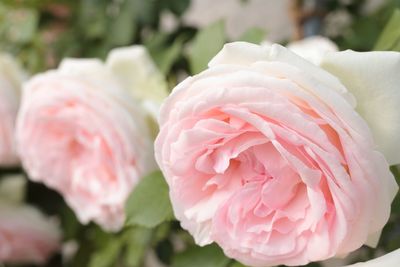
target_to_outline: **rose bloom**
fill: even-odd
[[[26,180],[22,175],[10,175],[1,177],[0,184],[0,264],[8,263],[13,264],[29,263],[42,264],[46,262],[49,257],[60,248],[61,234],[57,221],[51,218],[47,218],[40,211],[33,207],[25,205],[22,202],[25,194]]]
[[[209,64],[209,68],[196,76],[190,77],[177,86],[162,106],[159,117],[160,131],[155,143],[156,159],[170,187],[170,195],[176,217],[194,237],[197,244],[204,245],[216,242],[228,256],[250,266],[299,265],[347,254],[366,243],[374,245],[390,214],[390,204],[398,188],[384,156],[378,149],[383,151],[391,163],[399,162],[396,154],[386,149],[389,135],[385,132],[374,131],[374,139],[365,120],[355,111],[356,100],[338,78],[278,45],[265,47],[242,42],[227,44]],[[349,74],[358,79],[362,73],[370,80],[353,84],[356,93],[359,85],[371,84],[380,100],[388,96],[386,90],[398,86],[398,78],[390,78],[359,71],[367,65],[353,67],[358,58],[373,59],[382,66],[369,68],[371,72],[389,68],[400,65],[400,56],[396,53],[361,54],[350,51],[344,54],[338,53],[324,61],[332,70],[337,69],[345,56],[353,57],[345,66]],[[387,123],[399,133],[399,115],[391,116],[394,110],[382,110],[381,114],[388,115]],[[365,117],[374,127],[373,115]],[[379,88],[372,79],[378,82],[386,79]],[[399,148],[399,143],[392,142],[392,146]],[[397,85],[389,83],[396,79]],[[393,69],[386,72],[393,75]],[[376,105],[369,104],[376,111]]]
[[[42,264],[46,262],[50,255],[59,249],[60,243],[60,231],[56,223],[51,219],[47,218],[35,208],[29,206],[13,205],[6,205],[0,202],[0,263],[11,263],[15,264],[28,263]]]
[[[142,177],[155,168],[152,145],[145,113],[116,76],[105,64],[97,60],[79,60],[67,59],[62,62],[59,68],[33,77],[25,86],[16,131],[18,150],[24,167],[32,180],[41,182],[61,193],[67,202],[75,212],[82,223],[87,223],[92,220],[102,226],[105,230],[116,231],[122,227],[125,219],[124,208],[125,201],[134,187]],[[136,73],[127,73],[133,77]]]
[[[15,149],[14,136],[14,131],[15,121],[18,109],[21,83],[24,79],[24,75],[16,62],[11,56],[4,54],[0,54],[0,115],[1,119],[0,124],[0,166],[5,167],[14,166],[18,164],[18,160]]]

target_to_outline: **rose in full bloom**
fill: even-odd
[[[0,124],[0,166],[6,167],[13,166],[18,164],[18,159],[16,154],[14,138],[14,131],[15,121],[18,109],[21,84],[24,79],[24,74],[19,66],[11,56],[4,54],[0,54],[0,115],[1,119]]]
[[[124,82],[113,71],[108,65],[96,60],[67,59],[62,62],[59,68],[33,77],[25,86],[16,130],[18,150],[24,167],[32,180],[41,182],[61,193],[67,202],[73,209],[82,223],[94,221],[107,230],[115,231],[120,229],[124,222],[124,203],[134,187],[143,176],[155,169],[152,142],[145,112],[140,103],[133,98]],[[129,72],[125,70],[127,75],[135,77],[135,72]],[[137,51],[134,46],[131,51]]]
[[[42,264],[46,262],[49,257],[59,249],[60,245],[61,232],[57,223],[53,218],[48,218],[35,208],[21,203],[25,188],[25,179],[21,176],[1,177],[0,188],[0,264],[8,263],[15,264],[27,263]]]
[[[346,83],[347,87],[335,76],[296,55],[280,45],[262,46],[239,42],[227,44],[209,64],[209,68],[201,73],[187,79],[177,86],[161,107],[159,120],[160,132],[155,143],[156,159],[168,183],[175,216],[194,237],[197,244],[204,245],[215,242],[223,249],[226,255],[250,266],[301,265],[348,253],[367,243],[374,245],[390,214],[390,204],[398,188],[387,164],[398,162],[382,143],[392,141],[392,145],[399,149],[400,143],[393,142],[400,132],[399,125],[388,126],[398,131],[392,138],[383,140],[382,135],[372,135],[370,127],[376,126],[371,116],[365,119],[373,126],[368,125],[355,109],[356,105],[368,105],[357,102],[349,90],[357,90],[357,85],[370,83],[375,85],[375,95],[387,96],[387,90],[399,85],[399,78],[385,78],[392,83],[377,84],[372,80],[383,81],[384,73],[364,71],[365,80],[356,84]],[[388,70],[400,64],[400,54],[380,52],[375,56],[375,63]],[[340,70],[340,62],[345,61],[340,52],[324,61],[331,70]],[[344,68],[355,77],[362,79],[356,65],[343,64]],[[358,57],[372,57],[368,53],[361,55],[354,52],[345,52],[351,63]],[[388,117],[386,124],[397,123],[400,115]],[[380,114],[393,114],[391,109]]]

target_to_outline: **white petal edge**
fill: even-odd
[[[396,267],[400,266],[400,249],[398,249],[394,251],[377,258],[371,260],[366,262],[362,262],[351,265],[350,265],[344,267]]]
[[[59,66],[58,71],[64,74],[71,75],[76,76],[74,75],[79,75],[96,74],[101,76],[103,74],[104,70],[104,66],[101,60],[97,59],[82,59],[70,58],[67,58],[63,59]]]
[[[296,54],[306,59],[316,65],[319,65],[325,54],[329,52],[338,52],[338,46],[333,42],[329,39],[322,36],[313,36],[301,40],[292,42],[287,45],[287,48]]]
[[[386,159],[390,165],[400,164],[400,115],[399,109],[400,97],[400,53],[396,52],[358,52],[347,50],[348,51],[330,53],[326,54],[321,64],[322,67],[340,79],[340,80],[355,97],[357,101],[357,105],[356,109],[359,113],[367,122],[370,127],[379,150],[385,155]]]
[[[351,105],[355,108],[355,99],[340,82],[335,76],[324,70],[284,47],[278,44],[271,44],[257,45],[245,42],[234,42],[225,44],[223,48],[208,64],[210,68],[220,65],[224,65],[228,64],[248,66],[256,62],[263,61],[270,62],[275,61],[287,63],[296,67],[310,74],[321,82],[327,85],[332,89],[336,91]]]
[[[366,242],[365,241],[365,245],[370,246],[368,247],[376,248],[378,244],[382,231],[378,231],[380,232],[376,232],[369,235]]]

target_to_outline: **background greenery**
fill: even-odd
[[[31,74],[55,67],[63,57],[95,57],[104,58],[111,48],[133,44],[144,44],[149,50],[156,63],[166,76],[171,86],[181,77],[190,74],[197,73],[205,68],[209,59],[219,51],[225,42],[230,41],[225,32],[224,21],[217,21],[202,29],[198,29],[184,26],[181,17],[190,4],[190,0],[24,0],[1,0],[0,5],[0,51],[7,51],[15,55]],[[84,267],[142,267],[144,258],[151,253],[163,264],[174,267],[239,267],[243,265],[226,258],[218,247],[214,245],[201,248],[194,245],[192,238],[174,221],[165,183],[160,172],[157,172],[144,179],[129,199],[126,209],[128,217],[126,227],[117,234],[106,233],[94,224],[84,226],[79,224],[74,215],[58,194],[39,184],[29,183],[26,201],[38,206],[49,214],[59,216],[63,227],[65,242],[75,242],[79,245],[76,255],[69,259],[57,255],[46,265],[53,267],[63,266]],[[391,50],[400,51],[400,10],[400,0],[388,1],[379,9],[367,16],[363,15],[362,8],[366,1],[362,0],[355,1],[328,1],[329,12],[344,11],[352,17],[352,23],[334,39],[341,49],[368,50]],[[400,199],[398,195],[393,203],[392,215],[389,223],[385,228],[378,249],[363,248],[353,259],[354,261],[370,259],[379,253],[388,252],[400,247]],[[167,32],[160,29],[160,14],[165,11],[169,11],[174,15],[178,23],[174,30]],[[256,43],[268,38],[268,34],[260,29],[250,29],[238,39]],[[23,172],[19,169],[1,170],[0,175]],[[400,183],[400,170],[393,166],[392,170]],[[319,266],[318,262],[308,266]]]

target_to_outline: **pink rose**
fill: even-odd
[[[117,231],[122,227],[125,219],[124,210],[125,201],[140,178],[155,168],[152,150],[152,143],[145,113],[138,102],[133,99],[124,85],[106,65],[97,60],[78,60],[66,59],[58,69],[34,76],[25,86],[16,130],[18,150],[24,167],[33,181],[41,182],[61,193],[83,224],[93,220],[107,230]],[[126,74],[134,76],[134,72]]]
[[[13,58],[5,54],[0,54],[0,115],[1,119],[0,124],[0,166],[7,166],[5,167],[13,166],[18,164],[18,160],[15,149],[14,138],[14,126],[19,104],[20,89],[23,78],[22,71]]]
[[[1,177],[0,184],[0,265],[4,263],[18,264],[19,263],[31,263],[42,264],[55,252],[59,249],[61,238],[61,233],[57,221],[51,218],[47,218],[38,210],[33,207],[22,204],[23,199],[25,194],[26,180],[22,175],[11,175]]]
[[[367,243],[373,245],[390,214],[390,204],[397,190],[397,186],[383,155],[378,151],[368,125],[355,110],[355,99],[342,84],[336,77],[278,45],[263,47],[246,43],[228,43],[209,64],[209,69],[179,84],[162,106],[159,119],[160,131],[155,144],[156,159],[164,174],[170,188],[170,195],[176,218],[181,221],[181,225],[193,235],[197,244],[204,245],[215,242],[224,250],[225,254],[249,266],[300,265],[348,253]],[[399,54],[389,54],[394,61],[400,64]],[[377,91],[386,89],[375,86]]]
[[[0,263],[30,263],[41,264],[45,263],[50,256],[59,249],[60,243],[60,231],[56,223],[52,219],[46,218],[39,211],[34,208],[29,206],[10,205],[1,202],[0,207]]]

